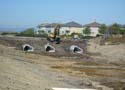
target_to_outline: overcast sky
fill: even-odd
[[[41,23],[50,22],[61,22],[63,23],[71,21],[75,21],[82,24],[86,24],[94,21],[95,20],[98,22],[103,23],[110,24],[115,22],[123,24],[125,24],[125,0],[0,0],[0,27],[34,27]]]

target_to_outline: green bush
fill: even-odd
[[[44,33],[46,34],[35,34],[34,37],[38,37],[47,38],[48,36],[48,34]]]
[[[35,28],[29,28],[17,34],[16,36],[23,36],[30,37],[34,37],[35,34],[34,29]]]
[[[90,36],[85,36],[82,38],[87,39],[91,39],[95,37]]]
[[[1,35],[17,35],[19,33],[15,32],[5,32],[1,33]]]

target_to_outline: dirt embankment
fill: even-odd
[[[73,55],[70,51],[69,53],[69,47],[72,45],[76,45],[82,48],[85,53],[86,48],[86,44],[85,41],[81,40],[77,41],[71,40],[62,40],[61,44],[57,44],[50,42],[45,38],[28,37],[7,37],[1,36],[0,39],[0,44],[1,44],[11,47],[15,47],[17,49],[22,50],[22,45],[24,44],[28,44],[34,47],[35,49],[34,53],[47,55],[56,57],[61,56],[59,57],[68,56],[66,57],[70,56],[68,57],[72,56],[73,57],[74,55],[74,53]],[[48,53],[44,50],[46,49],[44,48],[47,43],[48,43],[53,46],[55,47],[56,51],[56,53]],[[79,55],[77,56],[82,56],[82,53],[81,55],[77,54],[75,54],[76,56]]]
[[[44,56],[39,55],[35,54],[25,53],[21,51],[15,50],[12,49],[14,48],[11,48],[0,45],[0,90],[45,90],[45,88],[60,87],[78,87],[77,83],[75,86],[74,84],[70,82],[70,80],[67,75],[64,74],[64,75],[57,72],[55,72],[49,69],[49,66],[48,68],[47,63],[50,63],[49,60],[51,61],[51,60],[55,59],[55,58]],[[73,82],[76,83],[77,81],[77,79],[70,77]],[[67,82],[68,80],[69,82],[69,83]],[[64,80],[63,78],[64,76]]]
[[[104,45],[100,46],[99,44],[99,40],[101,39],[98,38],[96,39],[94,39],[90,40],[88,48],[87,47],[88,53],[89,51],[91,56],[91,53],[93,57],[97,59],[101,59],[107,62],[108,63],[116,64],[117,65],[121,65],[125,66],[125,44],[123,43],[124,44],[114,45]]]

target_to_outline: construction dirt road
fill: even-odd
[[[110,46],[106,47],[106,46],[101,47],[97,45],[91,41],[89,48],[88,46],[89,53],[86,55],[82,55],[81,59],[80,57],[75,54],[72,55],[74,56],[60,56],[56,57],[48,55],[39,53],[27,53],[20,50],[15,46],[12,46],[12,45],[11,41],[7,40],[7,42],[1,42],[0,45],[0,90],[40,90],[51,89],[52,87],[71,88],[95,88],[99,90],[125,90],[125,54],[124,45],[114,46]],[[112,51],[113,52],[107,50],[111,50],[112,50],[112,47],[117,47],[118,51],[117,55],[113,57],[113,54],[116,54],[116,50]],[[109,52],[105,55],[106,50]],[[120,60],[120,63],[117,61]],[[116,57],[115,59],[114,61],[114,57]],[[101,50],[102,52],[98,51]],[[8,41],[8,46],[7,44]],[[12,42],[15,43],[17,42]]]

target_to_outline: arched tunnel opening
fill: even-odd
[[[73,52],[75,52],[73,53],[78,52],[82,50],[76,47],[75,46]]]
[[[45,47],[45,51],[48,52],[55,52],[55,48],[52,46],[48,44],[46,44]]]
[[[70,46],[70,51],[74,53],[80,53],[78,54],[83,53],[83,49],[75,45],[71,45],[73,46]]]
[[[24,49],[24,51],[32,50],[32,48],[28,46],[25,46]]]
[[[53,48],[49,46],[47,46],[46,49],[47,52],[51,51],[52,49],[53,51]]]
[[[34,50],[35,49],[31,46],[27,44],[26,44],[24,45],[23,46],[23,51],[29,52],[33,52]]]

